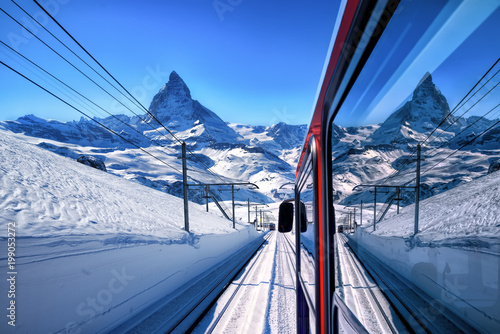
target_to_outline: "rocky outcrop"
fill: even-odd
[[[77,161],[88,166],[107,172],[106,166],[105,165],[103,161],[99,158],[98,158],[91,156],[82,155],[77,158]]]

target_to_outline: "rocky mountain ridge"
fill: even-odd
[[[285,195],[275,192],[280,185],[293,180],[296,159],[306,131],[306,125],[291,125],[280,123],[270,126],[252,126],[226,123],[216,114],[191,97],[190,89],[175,71],[169,75],[169,80],[153,98],[149,110],[153,117],[148,114],[140,116],[119,115],[96,120],[143,148],[150,150],[157,150],[156,143],[165,147],[162,153],[154,153],[180,171],[180,145],[165,130],[163,126],[167,127],[179,139],[186,142],[188,149],[194,153],[187,156],[192,167],[192,178],[201,182],[222,182],[221,179],[228,178],[259,183],[264,190],[260,196],[254,196],[256,201],[267,202],[276,200]],[[16,120],[0,122],[0,127],[27,136],[38,145],[59,154],[75,159],[82,154],[93,155],[104,161],[110,172],[175,195],[181,195],[181,174],[166,172],[148,172],[148,166],[136,168],[129,158],[143,159],[144,154],[129,143],[110,133],[91,120],[84,119],[68,122],[41,119],[33,115],[27,115]],[[118,156],[123,156],[125,152],[133,152],[122,162]],[[200,191],[193,199],[201,203]],[[210,175],[206,170],[208,166],[217,176]],[[242,191],[246,196],[250,196],[249,192]]]
[[[189,155],[189,175],[194,181],[209,182],[234,179],[257,183],[261,189],[257,194],[243,189],[238,195],[240,200],[250,199],[262,202],[278,201],[289,195],[289,190],[277,191],[282,184],[293,181],[296,164],[307,129],[307,125],[289,125],[282,122],[269,126],[254,126],[225,122],[215,113],[192,98],[189,88],[176,72],[172,72],[169,79],[152,100],[149,111],[155,116],[145,115],[141,117],[121,115],[98,120],[142,147],[159,154],[160,149],[152,144],[151,139],[165,147],[160,156],[180,171],[180,147],[165,131],[155,118],[183,140],[193,154]],[[431,165],[486,128],[496,121],[473,116],[460,119],[448,115],[451,110],[445,97],[434,83],[430,74],[426,73],[414,91],[412,97],[382,123],[356,127],[333,126],[333,184],[336,201],[346,205],[369,200],[372,196],[368,191],[353,193],[355,185],[383,183],[413,152],[418,142],[422,141],[435,127],[442,124],[439,136],[423,153],[427,165]],[[13,121],[0,121],[0,127],[25,136],[39,146],[75,159],[82,154],[95,155],[105,162],[109,172],[163,191],[180,196],[182,186],[180,173],[163,166],[159,167],[142,152],[88,120],[68,122],[48,121],[29,115]],[[432,171],[422,177],[423,199],[486,174],[491,164],[500,158],[500,130],[496,127],[456,155],[455,159],[442,166],[440,173]],[[407,171],[392,181],[401,184],[412,182],[414,165],[405,166]],[[195,201],[202,202],[202,191],[192,189],[192,196]],[[130,125],[145,136],[141,136],[120,122],[116,118]],[[412,203],[412,194],[406,194],[405,204]],[[227,198],[222,189],[218,197]],[[207,174],[206,167],[217,176]],[[436,148],[431,157],[426,154]],[[461,163],[453,166],[455,160]]]

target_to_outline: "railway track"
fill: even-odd
[[[397,332],[406,331],[422,333],[477,333],[477,331],[444,307],[438,300],[433,300],[423,292],[410,282],[396,274],[385,265],[372,255],[356,245],[354,241],[349,239],[343,234],[339,237],[352,251],[350,253],[352,259],[357,259],[358,266],[361,261],[369,276],[379,287],[379,292],[381,295],[377,300],[387,300],[391,305],[391,309],[397,314],[397,318],[402,319],[401,323],[407,328],[396,326]],[[351,243],[355,245],[356,251],[352,250]]]
[[[269,277],[273,269],[276,249],[276,240],[278,233],[270,233],[270,237],[265,244],[261,246],[255,255],[236,278],[227,288],[210,310],[207,311],[207,316],[199,321],[199,325],[195,328],[194,333],[217,333],[227,331],[227,332],[242,333],[259,332],[265,327],[266,315],[266,309],[268,302],[271,283]]]
[[[254,256],[270,238],[272,234],[267,234],[262,240],[252,243],[229,257],[222,263],[216,267],[210,272],[199,276],[179,289],[175,292],[167,296],[131,319],[111,331],[111,333],[126,333],[130,334],[137,333],[183,333],[191,331],[196,325],[199,320],[223,292],[224,290],[240,272],[252,259]]]
[[[295,269],[291,255],[292,251],[284,235],[280,233],[272,233],[268,243],[260,249],[246,267],[230,285],[206,314],[205,318],[200,321],[198,326],[194,329],[193,333],[290,333],[296,331],[295,317]]]
[[[343,234],[339,232],[336,236],[338,242],[337,247],[338,252],[344,289],[345,302],[356,315],[365,327],[371,333],[398,333],[396,326],[400,328],[404,328],[403,323],[393,324],[394,319],[389,316],[391,312],[389,303],[385,302],[385,297],[374,282],[369,278],[367,273],[363,267],[359,262],[348,245],[348,238]]]

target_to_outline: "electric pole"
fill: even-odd
[[[420,173],[421,151],[421,146],[419,143],[417,146],[417,155],[416,164],[417,162],[416,171],[416,176],[415,197],[415,218],[414,231],[414,235],[418,234],[419,216],[419,208],[420,186]]]
[[[362,219],[363,209],[363,201],[361,200],[360,216],[360,225],[362,225],[363,217]]]
[[[182,142],[182,160],[183,182],[183,186],[184,208],[184,215],[185,229],[188,233],[189,231],[189,223],[188,204],[188,194],[187,173],[187,163],[186,150],[186,146],[185,142]]]
[[[377,196],[377,187],[375,187],[374,190],[374,216],[373,231],[377,230],[376,229],[376,212]]]
[[[234,185],[235,184],[231,185],[232,193],[232,210],[233,229],[235,228],[235,208],[234,191]]]

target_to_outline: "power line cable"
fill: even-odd
[[[475,136],[471,139],[463,144],[458,148],[434,165],[423,172],[420,174],[422,175],[428,172],[461,150],[465,147],[469,145],[480,137],[482,136],[499,124],[500,124],[500,120],[498,120],[498,121],[494,123],[486,129],[479,134]],[[497,104],[496,106],[491,109],[488,113],[499,107],[500,107],[500,104]],[[414,177],[413,179],[406,183],[405,185],[406,185],[414,181],[415,179]],[[432,158],[437,156],[439,154],[435,154]],[[402,175],[406,175],[408,174],[404,174]]]
[[[146,108],[115,78],[110,72],[79,43],[50,13],[36,0],[32,0],[63,30],[63,31],[92,59],[118,84],[121,88],[135,100],[142,108],[144,110],[155,120],[176,140],[181,144],[183,143],[179,138],[166,127]],[[186,147],[187,151],[194,155],[195,158],[213,175],[224,181],[224,179],[219,175],[215,173],[198,157],[188,148]]]
[[[489,94],[500,84],[500,82],[499,82],[495,85],[487,92],[480,98],[470,107],[463,113],[459,116],[452,122],[442,131],[444,132],[447,130],[461,118],[471,110],[479,103]],[[495,73],[495,75],[490,78],[486,83],[469,98],[464,104],[467,102],[474,96],[490,81],[500,72],[500,70]],[[427,144],[429,145],[436,139],[440,137],[441,135],[440,133],[438,136],[434,136],[434,138]]]
[[[120,101],[100,85],[79,69],[77,67],[56,51],[30,30],[1,8],[0,10],[11,19],[27,31],[53,52],[56,54],[98,87],[109,95],[115,100],[134,114],[151,127],[162,135],[164,135],[155,128],[148,122],[147,122]],[[154,119],[176,140],[180,143],[183,143],[151,113],[127,90],[119,83],[117,79],[113,76],[79,43],[74,39],[72,35],[67,32],[39,3],[36,4],[43,9],[46,14],[50,17],[86,52],[108,75],[116,82]],[[191,155],[195,157],[212,176],[215,176],[224,181],[225,179],[211,171],[209,167],[195,154],[188,148]],[[53,36],[55,37],[52,33],[48,32]],[[61,41],[56,38],[59,42]],[[43,28],[47,31],[49,30]],[[76,55],[73,51],[72,53]]]
[[[49,76],[73,92],[93,105],[106,113],[123,124],[150,141],[155,144],[165,149],[171,151],[169,152],[175,154],[177,153],[165,146],[153,139],[148,137],[128,123],[124,122],[119,118],[97,104],[79,92],[77,91],[67,84],[53,75],[49,72],[31,60],[12,48],[2,41],[0,39],[0,43],[25,60],[30,63],[41,71],[42,71]]]
[[[425,174],[426,173],[434,168],[441,163],[446,160],[450,157],[455,154],[463,148],[469,145],[480,137],[482,136],[489,131],[499,124],[500,124],[500,119],[478,135],[475,136],[470,140],[462,145],[453,152],[451,153],[446,157],[431,167],[424,171],[421,175]],[[498,108],[500,104],[498,104],[491,110]]]
[[[54,89],[56,90],[66,97],[80,106],[85,108],[96,117],[102,116],[97,109],[94,108],[84,101],[78,101],[74,95],[70,96],[70,92],[64,90],[59,86],[57,86],[57,83],[49,80],[48,78],[42,76],[42,74],[37,72],[32,68],[27,66],[29,64],[22,63],[20,59],[14,59],[14,55],[6,53],[4,50],[0,50],[0,52],[17,64],[25,69]]]
[[[497,106],[496,106],[480,117],[476,119],[473,123],[470,124],[459,132],[452,138],[448,141],[447,142],[443,142],[440,146],[436,147],[429,151],[428,150],[428,154],[430,154],[435,151],[445,146],[450,144],[453,140],[457,139],[463,133],[470,128],[483,119],[497,108]]]
[[[182,175],[182,172],[168,163],[147,151],[108,127],[94,118],[91,117],[84,112],[63,99],[47,89],[16,70],[2,61],[0,61],[0,64],[4,66],[33,84],[46,92],[57,99],[70,107],[83,115],[99,125],[104,128],[111,133],[116,135],[122,139],[140,150],[145,153],[169,167],[177,172]],[[198,181],[193,179],[193,181],[198,182]]]
[[[452,114],[457,111],[459,107],[466,98],[466,97],[470,95],[479,84],[488,74],[497,64],[500,60],[500,56],[495,62],[486,72],[476,83],[455,107],[452,111],[449,112],[446,116],[440,123],[427,137],[427,138],[422,141],[421,144],[424,144],[432,135]]]
[[[499,62],[500,58],[498,58],[494,63],[469,91],[453,109],[453,110],[449,112],[441,122],[432,131],[424,140],[419,143],[423,146],[425,143],[442,124],[444,124],[447,119],[460,108],[461,108],[462,104],[466,98],[470,95],[479,84],[491,71]],[[383,184],[384,184],[399,174],[403,170],[403,166],[410,163],[410,159],[416,154],[416,148],[410,156],[403,161],[400,165],[400,167],[392,173],[384,180]],[[473,96],[477,93],[476,91]],[[469,98],[466,102],[471,99]],[[491,80],[489,78],[488,82]],[[483,85],[481,88],[485,86]]]
[[[139,118],[146,124],[148,124],[151,128],[159,133],[164,136],[159,130],[155,128],[148,122],[147,122],[136,113],[127,106],[120,101],[113,95],[83,72],[79,69],[72,63],[63,56],[56,51],[31,31],[22,24],[1,8],[0,7],[0,11],[1,11],[19,25],[27,31],[38,40],[53,52],[65,61],[72,67],[93,83],[111,97]],[[165,128],[169,133],[171,132]]]
[[[141,108],[138,104],[131,99],[110,82],[90,65],[71,49],[63,42],[37,20],[31,15],[21,6],[13,0],[10,0],[27,15],[42,28],[61,44],[81,61],[86,65],[94,72],[104,80],[118,92],[122,95],[137,107]]]
[[[156,128],[155,128],[148,122],[120,101],[100,85],[79,69],[72,63],[59,53],[56,51],[40,38],[25,26],[14,18],[9,14],[0,8],[0,10],[15,22],[27,31],[58,56],[64,60],[75,69],[98,87],[131,112],[158,133],[163,136],[165,135],[161,132]],[[218,176],[221,180],[225,181],[223,178],[217,175],[208,169],[207,173],[213,176]],[[167,128],[160,123],[176,140],[180,142]],[[191,154],[198,160],[203,163],[194,153],[190,151]],[[62,42],[46,29],[42,27],[47,31],[55,38],[64,45]],[[126,92],[129,94],[138,102],[128,91]],[[141,105],[146,111],[150,114],[145,108],[145,107]],[[84,62],[79,56],[78,58]],[[203,164],[205,169],[207,166]],[[39,25],[41,24],[35,20]],[[122,95],[124,94],[118,90]],[[76,55],[73,51],[71,52]],[[166,147],[161,145],[159,146]],[[110,73],[106,71],[108,74]],[[116,87],[113,88],[117,89]]]

